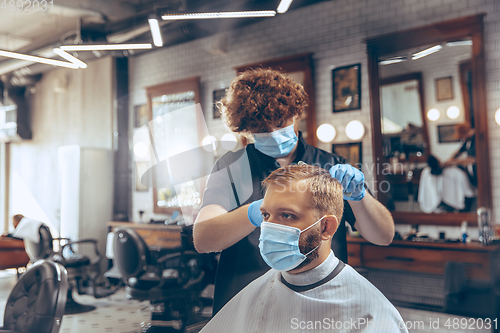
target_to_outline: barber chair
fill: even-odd
[[[97,248],[97,240],[91,239],[85,239],[73,241],[67,238],[53,238],[49,228],[42,224],[39,229],[40,239],[39,244],[25,239],[26,250],[32,262],[36,262],[39,260],[52,260],[62,265],[66,268],[70,286],[67,293],[67,302],[64,314],[71,314],[87,312],[95,309],[95,306],[79,304],[73,298],[73,290],[76,289],[79,294],[88,294],[98,298],[107,296],[113,293],[114,289],[101,286],[96,282],[99,275],[99,263],[102,258]],[[75,252],[73,245],[77,244],[92,244],[95,254],[95,258],[91,261],[89,257]],[[59,250],[55,252],[53,246],[53,241],[59,242]]]
[[[203,265],[204,256],[188,249],[183,239],[184,245],[165,254],[158,249],[151,250],[137,232],[131,228],[122,227],[115,230],[114,247],[114,263],[118,268],[126,287],[127,298],[143,301],[149,300],[153,308],[151,322],[143,326],[143,332],[184,332],[186,323],[192,319],[194,306],[204,307],[199,297],[205,283]]]
[[[50,261],[38,261],[22,275],[7,300],[4,317],[4,327],[0,328],[0,333],[55,333],[59,332],[65,307],[68,287],[68,280],[65,268],[60,264]]]

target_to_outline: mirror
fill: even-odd
[[[200,112],[196,112],[196,106],[199,102],[199,77],[166,83],[156,86],[146,88],[148,99],[150,121],[149,125],[150,137],[155,148],[154,157],[159,166],[152,171],[154,213],[171,214],[182,209],[184,214],[185,207],[196,208],[201,204],[201,194],[204,190],[202,182],[196,180],[190,181],[174,186],[175,182],[163,178],[171,173],[164,171],[173,167],[165,162],[182,153],[188,147],[199,147],[204,134],[199,116]],[[180,113],[175,111],[183,109]]]
[[[476,15],[373,38],[367,40],[371,103],[374,158],[379,164],[377,176],[377,198],[392,211],[395,223],[460,225],[462,221],[477,221],[475,210],[482,206],[491,207],[491,186],[489,182],[489,162],[486,117],[483,30],[483,15]]]

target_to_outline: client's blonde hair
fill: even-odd
[[[318,216],[331,215],[335,215],[340,222],[343,214],[344,205],[343,198],[343,191],[342,187],[338,181],[332,177],[328,171],[319,167],[311,165],[290,165],[273,171],[262,183],[265,190],[272,185],[286,185],[295,182],[302,182],[306,184],[306,188],[310,193],[310,199],[307,206],[318,211]]]

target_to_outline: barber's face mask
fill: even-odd
[[[279,129],[270,133],[262,133],[252,134],[255,141],[255,148],[264,154],[270,156],[274,158],[278,158],[283,157],[289,154],[293,149],[298,140],[297,136],[294,129],[294,123],[292,125]]]
[[[305,255],[300,252],[299,243],[301,233],[306,231],[321,221],[326,215],[310,226],[303,230],[293,227],[267,222],[262,222],[261,227],[260,241],[259,246],[261,255],[264,261],[272,268],[279,271],[288,271],[293,269],[302,263],[307,257],[311,253],[317,249],[321,243],[315,248],[306,254]]]

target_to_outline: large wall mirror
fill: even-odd
[[[391,211],[396,223],[460,225],[462,221],[473,222],[477,220],[475,211],[482,206],[491,207],[491,194],[486,105],[483,24],[483,15],[476,15],[368,39],[367,43],[372,115],[374,158],[379,164],[377,175],[377,197]]]
[[[175,211],[180,211],[186,207],[199,207],[204,189],[204,183],[195,179],[175,187],[173,181],[167,178],[173,173],[172,159],[191,148],[200,146],[205,133],[201,124],[205,124],[200,117],[201,112],[196,112],[196,105],[200,103],[199,76],[174,82],[170,82],[146,88],[148,98],[149,116],[150,122],[148,126],[154,152],[152,158],[154,167],[150,171],[152,175],[154,212],[162,214],[171,214]],[[191,157],[180,157],[188,162]],[[185,168],[191,168],[187,164]]]

